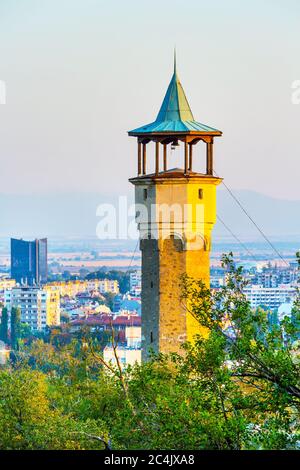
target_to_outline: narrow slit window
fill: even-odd
[[[199,199],[203,199],[203,190],[204,189],[200,188],[198,190],[198,197]]]
[[[148,195],[147,190],[148,189],[143,189],[143,196],[144,200],[147,200]]]

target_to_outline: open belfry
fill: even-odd
[[[202,280],[209,286],[210,280],[210,257],[212,229],[216,221],[216,187],[222,180],[213,175],[213,150],[214,138],[222,135],[221,131],[195,121],[176,70],[176,58],[174,58],[174,72],[159,112],[154,122],[130,131],[128,135],[137,137],[138,155],[137,176],[129,180],[135,187],[136,219],[140,235],[140,248],[142,252],[142,359],[147,361],[150,349],[157,353],[181,352],[182,342],[191,341],[200,329],[199,324],[186,309],[181,299],[181,280],[183,274]],[[193,149],[200,141],[206,145],[206,170],[202,173],[193,171]],[[169,168],[172,164],[170,150],[178,147],[182,149],[183,168]],[[147,155],[149,147],[154,147],[154,170],[148,172],[147,168],[151,162]]]

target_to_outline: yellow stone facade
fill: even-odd
[[[59,290],[61,297],[68,297],[72,298],[79,294],[92,291],[98,291],[101,293],[111,292],[117,294],[119,293],[119,285],[117,280],[104,279],[100,280],[96,279],[91,279],[89,280],[80,280],[60,281],[56,281],[48,284],[48,286],[57,287]]]
[[[58,326],[60,323],[60,292],[58,288],[50,285],[43,286],[43,290],[47,292],[46,307],[46,322],[48,326]]]
[[[3,278],[5,279],[0,279],[0,292],[2,292],[6,290],[6,289],[10,289],[16,286],[16,281],[13,279],[9,279]]]
[[[194,278],[201,279],[209,286],[211,235],[216,219],[216,187],[222,180],[212,176],[193,173],[188,176],[178,171],[164,173],[160,173],[159,176],[139,177],[130,180],[135,186],[136,209],[137,207],[136,219],[140,233],[142,256],[142,338],[143,360],[147,359],[150,348],[155,352],[182,352],[181,346],[183,342],[192,340],[195,334],[200,332],[199,324],[185,308],[181,299],[181,278],[184,273]]]

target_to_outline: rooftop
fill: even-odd
[[[141,317],[136,315],[132,315],[124,316],[122,315],[113,317],[112,315],[102,314],[92,315],[86,318],[82,319],[78,319],[70,322],[70,326],[88,325],[93,326],[104,326],[108,325],[117,326],[117,325],[122,326],[141,326]]]
[[[128,135],[137,136],[148,134],[156,134],[173,133],[180,134],[193,133],[207,135],[221,135],[222,132],[214,128],[201,123],[195,120],[181,83],[178,76],[176,64],[176,56],[174,56],[174,71],[169,85],[159,112],[155,121],[130,131]]]

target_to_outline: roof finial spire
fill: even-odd
[[[174,48],[174,72],[175,76],[177,74],[177,70],[176,57],[176,45]]]

